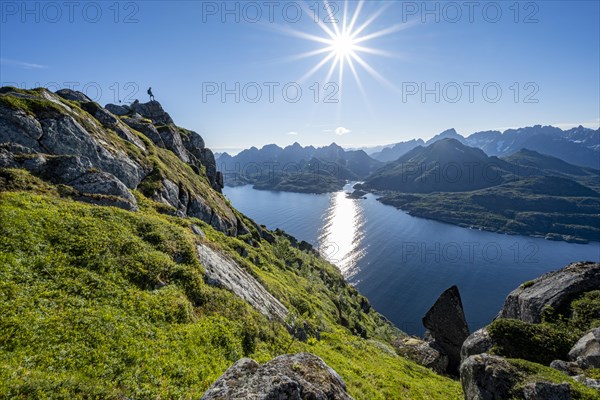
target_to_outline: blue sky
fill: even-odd
[[[293,57],[328,46],[288,32],[292,30],[327,38],[315,19],[332,31],[331,14],[342,23],[346,3],[333,1],[328,12],[321,1],[181,2],[142,1],[128,2],[80,2],[71,9],[63,2],[15,2],[2,0],[0,22],[0,83],[23,87],[75,85],[102,104],[136,99],[147,101],[146,89],[152,85],[156,97],[179,125],[201,132],[209,146],[216,150],[245,148],[269,143],[326,145],[332,142],[348,146],[386,144],[418,137],[428,138],[450,127],[465,135],[477,131],[540,124],[598,126],[600,103],[600,9],[598,1],[490,2],[428,2],[425,9],[422,2],[365,2],[355,24],[356,29],[380,10],[384,10],[357,37],[365,36],[389,28],[389,33],[360,43],[364,47],[391,53],[384,55],[355,51],[382,79],[375,78],[363,67],[354,63],[363,91],[356,82],[346,62],[341,83],[338,65],[328,80],[329,62],[307,80],[299,80],[330,52],[303,58]],[[360,2],[351,0],[347,5],[349,21]],[[231,91],[222,99],[222,88]]]

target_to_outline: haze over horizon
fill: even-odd
[[[149,101],[145,90],[151,85],[157,99],[179,124],[202,133],[208,146],[218,151],[247,148],[272,143],[284,146],[297,142],[303,145],[323,146],[335,142],[345,147],[384,145],[421,137],[425,140],[452,127],[465,136],[472,132],[538,125],[551,125],[566,128],[580,125],[597,129],[600,123],[600,54],[600,6],[598,2],[521,2],[429,3],[425,8],[421,2],[339,2],[319,3],[286,1],[273,3],[251,2],[176,2],[166,10],[159,2],[83,3],[70,9],[62,3],[3,2],[0,29],[0,84],[23,87],[46,86],[54,90],[70,86],[84,91],[102,105],[111,102]],[[110,58],[103,49],[110,45]]]

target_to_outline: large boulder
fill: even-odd
[[[520,379],[519,371],[506,360],[502,357],[485,354],[482,354],[468,357],[462,364],[460,368],[460,378],[463,389],[465,400],[500,400],[513,398],[513,388]]]
[[[261,365],[250,359],[245,358],[238,361],[223,374],[202,396],[202,400],[293,400],[352,400],[351,396],[347,393],[345,384],[341,377],[320,358],[309,353],[300,353],[293,355],[284,355],[277,357],[265,364]]]
[[[407,358],[440,374],[445,374],[448,366],[448,357],[433,346],[432,344],[414,337],[404,337],[396,340],[392,343],[397,353],[401,356]]]
[[[484,327],[474,332],[470,335],[467,338],[463,343],[461,350],[461,362],[467,358],[473,355],[485,353],[489,352],[493,345],[493,341],[489,334],[488,330]]]
[[[579,367],[583,369],[600,368],[600,326],[587,332],[572,348],[569,353],[569,359],[577,363]]]
[[[573,385],[573,381],[565,376],[564,380],[555,382],[555,378],[551,380],[525,366],[521,366],[502,357],[485,353],[468,357],[461,366],[461,379],[465,400],[495,400],[514,399],[537,400],[569,400],[582,397],[582,392]],[[574,379],[583,382],[585,377],[575,377]],[[588,384],[591,388],[594,383],[590,380]],[[583,397],[587,399],[596,397]]]
[[[559,384],[547,382],[533,382],[526,385],[523,390],[523,395],[526,400],[571,400],[572,398],[570,385],[566,383],[561,383]]]
[[[569,265],[561,270],[548,273],[516,289],[509,294],[498,317],[517,319],[530,323],[542,323],[542,315],[547,306],[559,311],[564,311],[568,308],[572,300],[582,293],[598,289],[600,285],[600,263],[586,262],[577,262]]]
[[[440,296],[423,318],[423,323],[436,346],[440,348],[448,357],[448,372],[451,374],[457,374],[461,359],[460,353],[462,345],[469,335],[469,329],[465,317],[460,294],[456,286],[452,286],[441,294]]]

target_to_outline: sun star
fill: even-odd
[[[299,82],[304,82],[328,64],[329,69],[324,82],[330,82],[336,69],[338,73],[337,81],[341,89],[345,68],[349,69],[363,94],[364,90],[359,75],[359,67],[371,76],[385,85],[393,87],[391,83],[374,69],[365,59],[365,54],[384,56],[394,56],[398,54],[368,46],[366,42],[406,28],[408,24],[399,24],[369,33],[365,33],[388,6],[383,6],[372,15],[365,19],[361,18],[361,13],[366,0],[359,0],[352,14],[348,10],[348,1],[344,2],[343,10],[337,19],[333,14],[319,18],[317,24],[322,29],[322,36],[292,29],[285,29],[289,34],[323,44],[326,46],[297,56],[292,59],[306,58],[321,55],[325,56],[301,78]],[[323,10],[329,10],[333,9],[327,0],[323,0]]]

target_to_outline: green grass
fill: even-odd
[[[61,113],[66,111],[51,101],[41,98],[36,98],[20,97],[0,94],[0,102],[14,110],[23,110],[30,115],[35,116],[43,116],[50,111]]]
[[[385,336],[397,333],[371,310],[355,311],[364,298],[345,283],[335,268],[313,255],[289,247],[282,238],[275,248],[264,242],[257,249],[237,238],[227,237],[198,220],[173,217],[156,212],[155,204],[138,193],[139,213],[84,204],[59,196],[58,190],[25,173],[11,171],[0,197],[0,334],[0,398],[100,398],[104,399],[137,398],[197,398],[237,359],[247,356],[263,362],[286,352],[310,351],[320,356],[344,378],[352,395],[358,399],[458,399],[462,397],[459,384],[393,354],[385,343]],[[201,226],[214,246],[231,255],[253,274],[297,316],[306,320],[312,332],[320,331],[321,340],[293,341],[281,323],[271,322],[229,291],[206,286],[194,245],[198,239],[188,227],[193,223]],[[257,266],[238,255],[234,246],[247,246],[250,256],[259,258]],[[157,290],[160,281],[168,284]]]
[[[588,387],[576,381],[570,377],[552,368],[524,360],[514,359],[510,359],[509,362],[514,366],[524,373],[524,377],[516,388],[521,389],[530,382],[548,382],[557,384],[566,383],[570,384],[572,398],[575,400],[596,400],[600,399],[600,395],[597,390]]]

